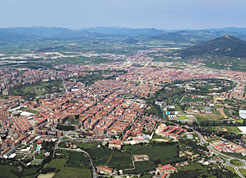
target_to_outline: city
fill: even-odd
[[[0,6],[0,172],[0,178],[246,178],[246,45],[245,2],[240,0],[236,2],[222,1],[201,1],[189,0],[157,1],[139,0],[132,1],[102,0],[85,1],[69,0],[37,1],[25,0],[21,1],[13,0],[11,2],[3,1]]]

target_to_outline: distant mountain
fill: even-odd
[[[86,31],[70,30],[72,29],[53,27],[28,27],[24,28],[1,28],[0,31],[0,42],[10,42],[25,41],[44,40],[51,39],[58,40],[78,39],[85,38],[93,38],[101,36],[103,36],[102,34],[92,33]]]
[[[17,28],[0,28],[0,44],[26,41],[45,40],[68,40],[97,39],[114,39],[122,41],[126,43],[133,44],[138,42],[158,40],[167,42],[182,43],[198,44],[227,34],[234,36],[238,38],[246,40],[246,28],[233,28],[233,27],[217,29],[195,30],[163,30],[152,28],[131,28],[109,27],[105,27],[85,28],[77,30],[67,29],[69,28],[49,27],[19,27]]]
[[[140,41],[139,40],[132,38],[128,38],[130,39],[126,39],[122,41],[123,43],[132,44],[136,44]]]
[[[149,39],[152,40],[157,40],[170,41],[180,43],[190,43],[197,44],[210,40],[223,36],[228,35],[234,36],[238,38],[246,40],[246,28],[234,28],[230,27],[232,28],[211,29],[199,30],[187,30],[171,31],[167,31],[161,34],[151,36]]]
[[[93,33],[97,33],[111,35],[118,35],[131,37],[142,36],[151,36],[161,34],[165,32],[166,31],[158,29],[152,28],[130,28],[112,27],[95,27],[93,28],[84,28],[80,30],[85,31],[87,31]]]
[[[246,28],[231,27],[225,27],[225,28],[211,29],[206,29],[209,31],[213,32],[217,31],[218,32],[222,31],[227,32],[238,32],[243,33],[241,32],[246,33]]]
[[[179,52],[179,55],[185,58],[185,57],[198,56],[209,55],[220,56],[239,57],[246,57],[246,41],[244,41],[233,36],[227,35],[225,35],[225,36],[217,38],[213,40],[208,41],[194,46],[192,46]]]

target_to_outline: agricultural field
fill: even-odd
[[[77,146],[87,151],[90,155],[94,162],[96,166],[100,165],[104,165],[117,170],[121,170],[130,169],[126,172],[137,173],[142,173],[147,171],[152,170],[159,164],[163,164],[174,163],[182,160],[183,158],[178,158],[178,149],[177,144],[159,143],[153,143],[146,145],[138,145],[132,146],[128,145],[123,147],[123,151],[120,152],[116,150],[111,150],[106,148],[98,147],[98,143],[91,143],[85,144],[77,143]],[[135,162],[135,170],[132,160],[132,156],[137,154],[146,154],[150,157],[150,161],[139,162]]]
[[[221,170],[216,166],[213,166],[216,168],[211,170],[211,166],[206,167],[199,164],[192,164],[190,165],[184,168],[184,169],[176,173],[172,174],[171,174],[170,178],[176,178],[187,177],[191,178],[204,177],[209,177],[213,178],[220,177],[236,177],[236,175],[232,172],[224,172]]]
[[[16,175],[11,172],[13,171],[17,171],[17,168],[12,166],[6,165],[0,165],[0,177],[3,178],[17,178],[17,176]]]
[[[58,150],[58,152],[62,158],[63,159],[58,158],[51,160],[51,162],[47,164],[45,168],[47,169],[54,168],[56,171],[54,178],[72,178],[70,177],[79,178],[89,178],[91,177],[90,164],[88,159],[83,153],[77,152],[71,152],[62,150]]]
[[[182,160],[182,158],[179,158],[178,155],[178,149],[176,144],[172,145],[167,145],[163,146],[159,145],[150,145],[138,146],[134,146],[134,147],[131,153],[134,155],[137,154],[147,154],[150,158],[151,161],[155,163],[156,167],[159,164],[163,164],[174,163],[178,161]]]
[[[83,154],[85,153],[77,152],[70,152],[69,158],[67,162],[66,161],[66,166],[69,167],[75,167],[90,168],[89,159]]]
[[[124,153],[116,151],[114,151],[111,155],[111,156],[107,162],[106,165],[111,168],[116,169],[122,169],[133,168],[132,161],[132,157],[131,159],[132,155],[130,154]]]
[[[138,173],[142,174],[148,171],[154,170],[156,167],[154,163],[150,161],[145,161],[141,162],[135,162],[135,169],[131,170],[127,170],[123,172],[127,174],[132,174],[130,173],[135,174],[137,173],[140,174]]]

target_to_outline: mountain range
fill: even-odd
[[[246,40],[246,28],[226,28],[216,29],[194,30],[164,30],[152,28],[138,28],[134,29],[130,28],[110,27],[105,27],[85,28],[77,30],[67,29],[69,28],[49,27],[21,27],[17,28],[0,28],[0,43],[9,43],[26,41],[45,40],[73,40],[103,38],[111,38],[120,39],[124,42],[125,39],[128,43],[131,38],[130,43],[141,41],[148,41],[157,40],[170,42],[198,44],[212,39],[226,35],[231,35],[236,37],[242,39]]]

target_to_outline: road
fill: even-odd
[[[61,80],[63,80],[62,83],[65,90],[65,93],[68,93],[68,90],[65,83],[64,79]]]
[[[246,162],[245,160],[233,157],[220,152],[213,148],[214,147],[210,144],[206,147],[211,151],[209,152],[213,152],[215,155],[219,156],[219,155],[226,158],[226,163],[225,161],[224,166],[228,166],[233,167],[238,175],[239,176],[242,178],[246,178],[240,173],[239,168],[246,168]],[[232,164],[231,163],[230,161],[232,160],[235,159],[240,161],[244,164],[241,166],[236,166]]]
[[[196,131],[193,132],[198,135],[200,141],[200,145],[207,144],[208,143],[201,134],[200,132]]]
[[[200,132],[196,131],[191,127],[187,126],[184,126],[188,129],[192,129],[194,133],[198,135],[200,141],[200,145],[207,144],[209,145],[207,147],[209,151],[214,153],[215,155],[219,156],[219,155],[223,157],[227,158],[225,164],[224,162],[224,166],[228,166],[233,167],[238,175],[239,176],[242,178],[246,178],[240,173],[239,169],[242,168],[246,168],[246,162],[245,160],[236,158],[225,154],[220,152],[213,148],[213,145],[207,142],[204,138]],[[241,166],[236,166],[232,164],[231,163],[230,161],[232,160],[235,159],[240,161],[244,164]]]
[[[241,178],[245,178],[241,173],[238,168],[234,168],[236,172]]]

